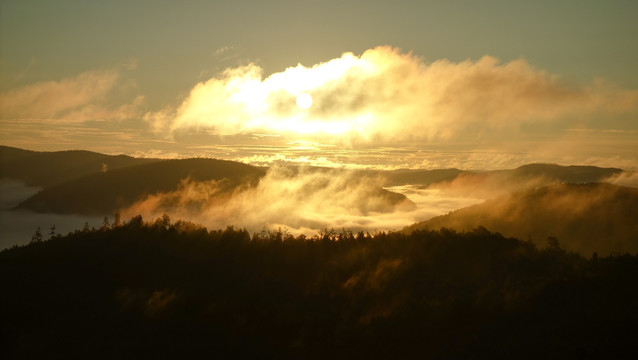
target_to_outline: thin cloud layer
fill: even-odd
[[[56,81],[41,82],[25,86],[0,94],[0,118],[4,120],[18,120],[22,119],[35,120],[46,120],[49,124],[60,123],[78,123],[95,120],[121,120],[133,117],[140,113],[139,107],[144,101],[144,96],[137,96],[129,103],[108,106],[108,98],[120,84],[120,72],[116,69],[83,72],[76,76]]]
[[[585,86],[565,83],[557,77],[535,68],[522,59],[503,64],[488,55],[476,61],[452,62],[444,59],[428,63],[418,57],[389,47],[377,47],[357,56],[349,52],[338,58],[309,67],[299,65],[264,78],[262,69],[254,64],[228,69],[218,76],[196,85],[178,109],[146,114],[146,118],[157,126],[176,132],[197,130],[222,135],[257,133],[291,135],[297,138],[320,139],[335,142],[355,142],[360,141],[449,138],[465,133],[482,134],[497,130],[516,130],[524,123],[543,121],[559,121],[572,116],[613,115],[636,110],[638,92],[620,90],[599,80]],[[300,109],[294,101],[300,93],[312,95],[313,104],[308,110]]]

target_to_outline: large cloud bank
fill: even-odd
[[[338,58],[309,67],[298,65],[264,78],[262,69],[254,64],[228,69],[218,76],[196,85],[178,108],[145,114],[157,127],[176,131],[197,129],[221,135],[260,133],[284,135],[291,134],[300,137],[355,141],[449,138],[462,133],[480,134],[503,129],[515,129],[525,123],[604,114],[615,115],[636,109],[638,92],[621,90],[598,80],[586,86],[567,83],[557,77],[535,68],[522,59],[503,64],[493,57],[486,56],[476,61],[469,60],[457,63],[446,60],[439,60],[429,63],[418,57],[389,47],[377,47],[357,56],[348,52]],[[306,110],[297,107],[295,100],[300,93],[311,94],[314,104]]]

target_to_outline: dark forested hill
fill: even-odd
[[[127,208],[134,204],[145,207],[140,203],[152,196],[153,211],[173,213],[181,210],[201,212],[203,206],[210,206],[212,202],[219,204],[228,202],[232,195],[255,186],[262,180],[268,169],[232,161],[198,158],[196,159],[164,160],[141,165],[95,173],[48,187],[20,203],[16,208],[45,213],[93,215],[105,216]],[[285,200],[305,202],[322,196],[328,203],[336,195],[331,191],[342,192],[348,196],[355,194],[350,203],[341,205],[362,212],[391,212],[397,208],[412,209],[415,205],[403,195],[383,189],[376,180],[347,170],[309,167],[277,167],[253,196],[259,196],[265,191],[272,192],[275,186]],[[280,187],[292,187],[293,193],[288,193]]]
[[[194,181],[225,180],[219,184],[229,190],[241,185],[246,185],[256,182],[264,173],[263,169],[236,162],[211,159],[184,159],[180,160],[165,160],[137,166],[96,173],[49,187],[19,204],[18,208],[41,212],[105,215],[111,214],[121,208],[129,206],[135,202],[150,194],[175,190],[182,180],[188,179]]]
[[[0,178],[9,178],[23,181],[26,185],[46,187],[91,174],[137,165],[145,164],[158,161],[158,159],[146,159],[134,158],[123,155],[107,155],[93,152],[77,150],[50,152],[40,152],[24,150],[0,145]]]
[[[403,230],[408,232],[418,229],[437,229],[444,227],[460,230],[470,230],[480,225],[507,235],[525,239],[530,238],[539,245],[544,245],[548,237],[555,237],[565,249],[589,255],[594,252],[602,254],[631,252],[638,253],[638,189],[624,187],[603,183],[590,183],[588,184],[559,184],[520,191],[498,197],[494,199],[413,225]]]
[[[449,359],[578,359],[601,358],[626,359],[638,357],[635,341],[638,336],[638,258],[630,255],[585,258],[554,247],[539,251],[532,243],[504,237],[481,228],[465,233],[447,231],[419,231],[409,234],[322,234],[308,239],[278,232],[253,235],[230,228],[213,232],[181,220],[173,224],[167,216],[146,224],[138,217],[125,224],[94,230],[88,229],[0,252],[0,272],[3,276],[0,303],[0,357],[6,359],[62,358],[111,359],[239,358],[314,359],[352,358]]]
[[[509,171],[513,180],[522,180],[541,176],[550,180],[571,183],[583,183],[596,182],[607,178],[622,171],[621,169],[615,168],[602,168],[594,166],[581,166],[577,165],[563,166],[555,164],[528,164]]]
[[[450,181],[462,174],[468,173],[468,172],[456,169],[443,169],[423,170],[401,169],[400,170],[382,171],[370,171],[376,173],[386,180],[386,186],[409,185],[421,185],[426,186],[435,183],[446,181]]]
[[[80,150],[49,152],[39,152],[19,149],[0,145],[0,178],[11,178],[24,181],[28,185],[45,187],[98,172],[113,170],[125,167],[144,164],[159,161],[159,159],[143,159],[120,155],[115,156]],[[471,183],[474,187],[478,184],[500,187],[504,184],[520,184],[535,179],[542,179],[546,182],[557,181],[575,183],[596,182],[623,171],[615,168],[602,168],[591,166],[562,166],[554,164],[528,164],[515,169],[490,171],[467,171],[455,169],[416,170],[406,169],[389,171],[363,170],[362,175],[383,177],[387,186],[406,185],[428,185],[455,181],[462,184]],[[314,168],[319,172],[323,168]]]

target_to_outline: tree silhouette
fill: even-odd
[[[106,216],[103,218],[103,222],[102,225],[101,230],[108,230],[110,228],[110,224],[108,216]]]
[[[43,235],[40,227],[38,227],[35,232],[31,239],[31,242],[42,242],[43,240]]]
[[[52,225],[50,229],[49,236],[49,240],[54,239],[57,235],[56,230],[56,226],[54,225]]]
[[[560,250],[560,246],[559,242],[557,238],[553,236],[549,236],[546,241],[547,247],[550,249],[556,250]]]

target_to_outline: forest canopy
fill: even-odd
[[[587,258],[561,249],[559,240],[548,238],[548,246],[539,250],[533,243],[505,237],[481,227],[468,232],[419,230],[411,233],[356,233],[328,230],[311,237],[293,236],[284,230],[249,233],[242,229],[211,230],[186,221],[173,221],[167,215],[146,223],[140,215],[124,223],[106,220],[100,229],[85,228],[66,235],[41,234],[30,244],[0,252],[0,273],[4,274],[0,304],[4,358],[30,358],[42,356],[114,358],[214,356],[221,359],[265,355],[280,358],[412,357],[427,358],[507,357],[526,358],[621,357],[637,353],[632,341],[637,338],[638,258],[631,254]]]

